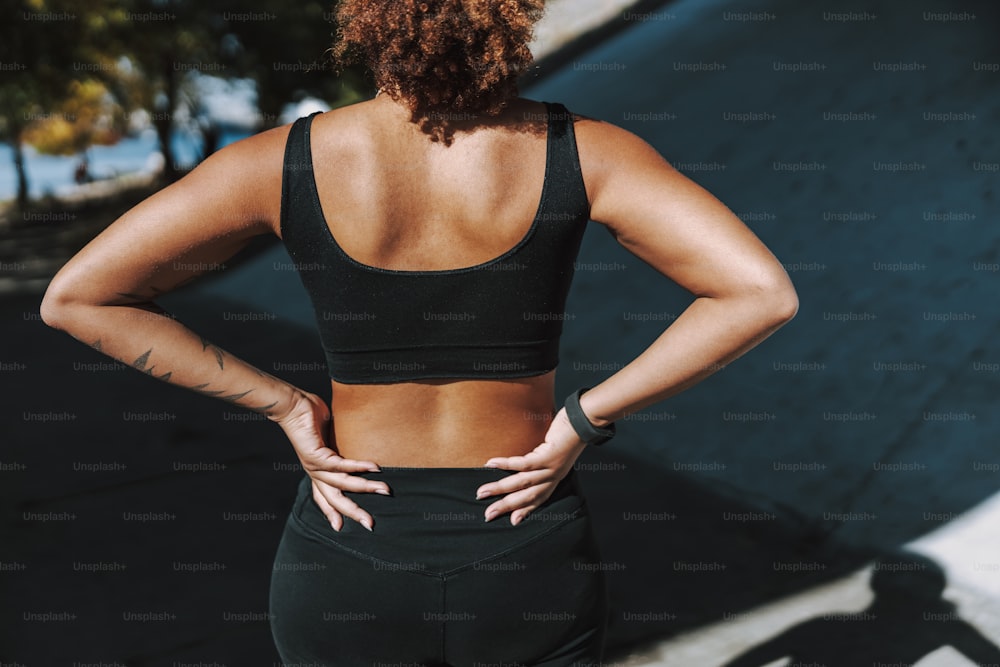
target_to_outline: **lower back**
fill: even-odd
[[[389,384],[345,384],[333,381],[331,445],[335,444],[340,455],[346,458],[373,461],[379,465],[403,467],[482,467],[489,458],[524,455],[541,443],[554,413],[554,370],[539,376],[498,380],[426,380]]]

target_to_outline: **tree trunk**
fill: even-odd
[[[164,56],[162,63],[165,88],[165,95],[167,102],[167,108],[163,111],[158,110],[154,115],[154,123],[164,160],[163,178],[168,184],[176,181],[178,177],[178,171],[175,157],[170,141],[172,133],[174,111],[176,102],[177,82],[173,54],[168,51]]]
[[[25,170],[23,147],[21,139],[21,127],[13,127],[11,133],[14,165],[17,176],[17,205],[20,210],[25,210],[28,204],[29,194],[29,187],[26,169]]]
[[[214,153],[218,148],[221,136],[221,132],[215,123],[209,121],[207,125],[202,128],[202,137],[203,141],[202,152],[202,160],[206,159]]]
[[[172,123],[171,117],[164,118],[158,113],[154,122],[160,146],[164,159],[164,163],[162,177],[169,183],[177,180],[177,171],[175,161],[175,157],[170,142]]]

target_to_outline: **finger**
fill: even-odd
[[[515,492],[546,481],[553,475],[552,470],[545,470],[523,472],[508,476],[500,480],[480,486],[477,490],[477,500],[492,496]]]
[[[375,462],[349,459],[337,456],[339,460],[340,469],[345,472],[361,472],[365,471],[376,472],[380,472],[380,468]]]
[[[345,459],[327,449],[326,452],[305,453],[297,452],[301,463],[306,470],[348,473],[371,472],[381,472],[376,463],[370,462]]]
[[[355,503],[341,494],[335,493],[330,504],[341,514],[354,520],[370,531],[372,531],[374,523],[371,515],[360,507]]]
[[[541,484],[509,495],[487,507],[484,513],[487,522],[492,520],[506,513],[519,510],[531,511],[542,504],[551,494],[554,488],[554,484]]]
[[[320,491],[318,487],[314,481],[312,487],[313,491],[312,494],[315,503],[326,517],[334,530],[339,532],[343,525],[343,520],[340,514],[333,508]]]
[[[485,467],[522,471],[536,469],[539,465],[538,456],[533,452],[529,452],[528,454],[520,456],[492,458],[486,462]]]
[[[379,472],[380,470],[377,464],[373,462],[349,459],[344,458],[328,447],[325,447],[307,452],[308,461],[321,469],[337,472]]]
[[[525,507],[511,512],[510,520],[512,526],[516,526],[530,515],[530,513],[537,509],[544,500],[540,501]]]
[[[391,495],[391,490],[387,483],[381,481],[369,480],[363,477],[344,473],[319,470],[309,472],[311,478],[337,490],[358,493],[378,493],[382,495]]]
[[[369,513],[362,509],[355,503],[345,496],[337,489],[314,484],[314,488],[316,488],[334,513],[340,516],[346,516],[358,522],[371,532],[373,524],[373,519]],[[340,525],[337,529],[338,531],[343,526],[341,518]]]

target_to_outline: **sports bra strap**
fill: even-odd
[[[545,102],[549,111],[550,146],[553,153],[549,172],[545,176],[562,185],[551,194],[557,198],[553,201],[559,210],[574,210],[582,201],[589,211],[589,204],[582,175],[572,113],[562,104],[557,102]]]

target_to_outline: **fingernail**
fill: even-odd
[[[365,518],[360,522],[368,531],[372,532],[373,530],[371,522],[369,519]]]
[[[482,491],[478,491],[476,497],[477,501],[478,499],[482,499],[489,496],[488,492]]]
[[[336,525],[332,522],[330,522],[330,524],[334,531],[339,532],[339,530]]]
[[[485,521],[488,522],[492,520],[495,516],[496,515],[492,512],[487,512],[485,515]]]
[[[494,468],[498,467],[496,463],[492,462],[488,462],[483,466],[489,468]]]
[[[511,515],[511,525],[514,526],[518,525],[519,521],[521,520],[519,516],[515,517],[514,515]]]
[[[389,491],[385,489],[380,488],[373,491],[378,494],[387,496],[391,495]]]

